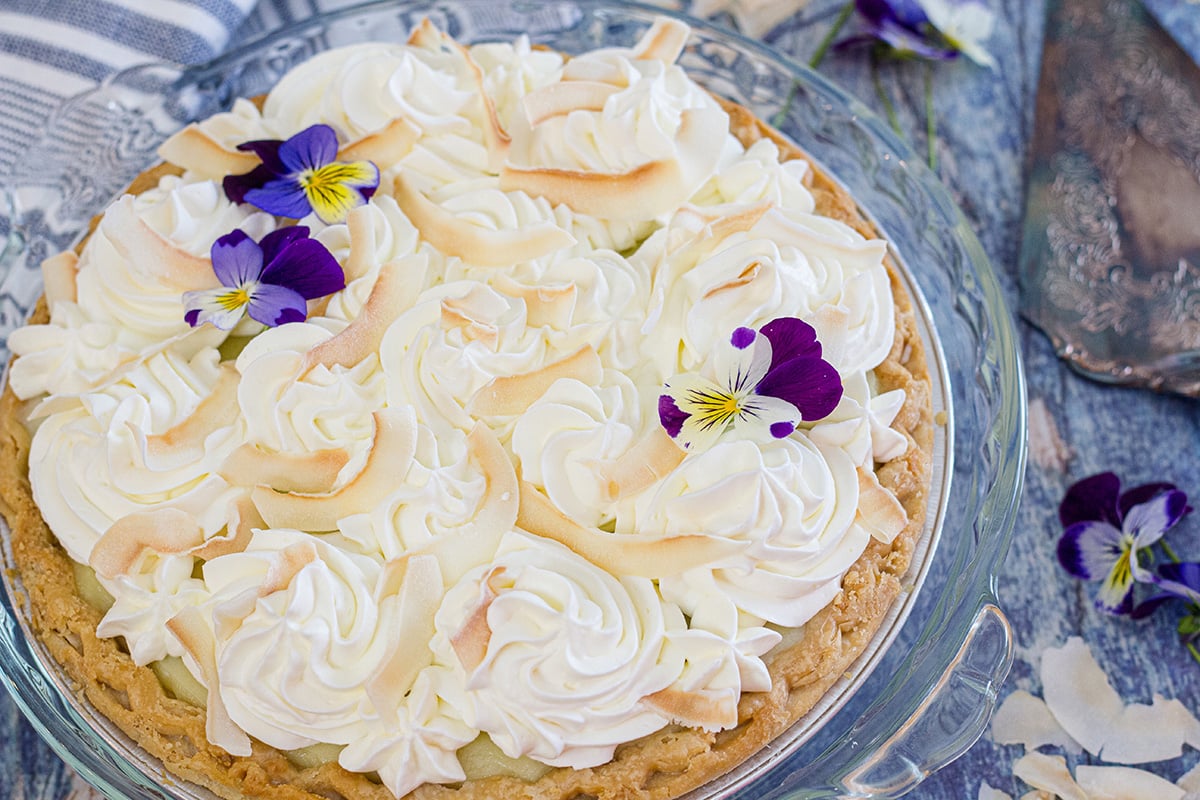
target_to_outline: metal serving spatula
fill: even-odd
[[[1020,271],[1022,313],[1050,336],[1060,354],[1078,371],[1105,382],[1135,384],[1188,394],[1200,394],[1200,69],[1136,0],[1049,0],[1043,63],[1038,93]]]

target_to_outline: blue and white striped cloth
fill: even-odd
[[[53,109],[67,98],[94,87],[108,75],[136,64],[159,61],[181,64],[203,63],[225,51],[230,45],[316,13],[350,5],[356,0],[0,0],[0,177],[9,172]]]

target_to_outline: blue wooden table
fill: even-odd
[[[1091,588],[1067,577],[1054,560],[1054,549],[1060,531],[1055,510],[1067,485],[1080,478],[1106,469],[1118,472],[1127,486],[1150,481],[1173,481],[1200,505],[1200,400],[1097,384],[1067,369],[1043,334],[1018,317],[1018,325],[1029,389],[1030,455],[1023,498],[1010,554],[998,578],[999,599],[1016,632],[1016,659],[1005,693],[1021,687],[1040,694],[1037,666],[1041,651],[1082,635],[1126,702],[1150,702],[1154,693],[1183,700],[1193,711],[1200,710],[1200,668],[1178,644],[1174,617],[1166,613],[1138,623],[1101,614],[1091,606]],[[1041,59],[1044,3],[1031,0],[985,0],[997,14],[997,26],[987,45],[1000,64],[995,72],[965,62],[885,65],[877,73],[878,83],[894,103],[901,128],[918,153],[926,153],[925,86],[930,78],[935,111],[937,171],[961,206],[997,271],[1014,315],[1020,309],[1017,270],[1035,96]],[[43,744],[5,696],[0,696],[0,800],[90,800],[97,796]],[[1028,789],[1011,775],[1011,765],[1021,748],[996,746],[986,735],[966,755],[922,784],[911,796],[933,800],[974,800],[982,780],[1017,797]],[[778,28],[766,38],[786,52],[806,62],[843,2],[839,0],[812,0],[796,21]],[[820,69],[878,110],[883,105],[864,53],[831,53]],[[1190,44],[1200,44],[1200,6],[1162,0],[1156,4],[1169,27]],[[1200,560],[1200,512],[1183,522],[1171,538],[1180,554]],[[1148,767],[1173,780],[1198,761],[1198,753],[1188,750],[1181,759]]]

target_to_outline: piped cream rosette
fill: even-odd
[[[38,400],[29,474],[41,513],[73,559],[91,566],[114,599],[99,633],[124,637],[138,665],[176,654],[207,691],[207,737],[233,755],[249,755],[254,740],[285,750],[332,744],[344,769],[376,773],[397,797],[422,783],[464,780],[456,752],[484,732],[506,756],[579,769],[605,763],[619,746],[673,723],[715,731],[737,726],[740,696],[772,689],[764,658],[781,637],[765,625],[800,627],[839,593],[842,577],[873,537],[887,542],[906,523],[902,507],[874,478],[875,463],[902,455],[907,440],[889,427],[905,397],[875,392],[872,371],[893,346],[893,309],[882,243],[815,214],[804,161],[781,163],[769,138],[747,148],[728,132],[727,113],[674,63],[688,36],[681,23],[658,22],[635,47],[594,52],[567,61],[521,42],[463,48],[427,23],[405,44],[364,45],[323,53],[287,75],[259,107],[246,101],[171,138],[160,153],[183,173],[109,208],[78,260],[65,255],[45,267],[52,322],[14,333],[13,391]],[[208,248],[235,226],[257,239],[285,222],[227,201],[219,180],[256,166],[241,142],[288,136],[316,122],[338,131],[341,158],[375,161],[382,176],[379,190],[338,224],[302,219],[343,268],[345,289],[309,304],[307,320],[269,329],[244,321],[229,334],[185,324],[181,294],[214,285]],[[787,315],[808,319],[844,388],[834,413],[775,438],[729,430],[708,451],[684,451],[660,425],[660,396],[672,375],[703,370],[723,339]]]

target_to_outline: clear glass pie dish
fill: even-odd
[[[968,225],[940,184],[866,108],[819,76],[737,35],[689,19],[694,34],[680,62],[701,84],[771,122],[847,188],[889,242],[913,296],[932,364],[934,410],[939,421],[930,521],[910,571],[910,589],[892,610],[869,649],[826,697],[788,732],[737,769],[688,796],[695,798],[897,797],[968,748],[984,729],[1011,660],[1011,637],[1002,612],[995,606],[994,579],[1009,544],[1025,458],[1024,384],[1013,329],[996,280]],[[377,2],[318,16],[246,45],[208,64],[183,69],[163,64],[134,68],[62,106],[9,182],[4,198],[14,211],[3,258],[5,307],[0,310],[0,333],[19,325],[41,291],[38,264],[82,236],[91,218],[138,173],[154,162],[156,145],[188,122],[228,108],[235,98],[262,94],[292,67],[321,50],[370,39],[399,40],[425,15],[463,42],[510,39],[524,32],[535,42],[570,53],[633,42],[660,10],[639,5],[580,1],[429,0],[409,3]],[[49,744],[90,782],[111,798],[212,798],[209,792],[171,777],[73,693],[28,630],[20,585],[6,538],[6,589],[0,601],[0,675],[15,700]]]

